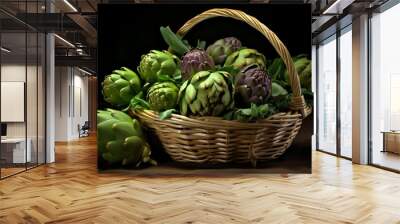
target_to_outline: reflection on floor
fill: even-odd
[[[1,174],[1,178],[4,178],[8,176],[13,175],[26,170],[26,168],[29,169],[33,167],[36,167],[36,163],[28,163],[25,168],[25,164],[13,165],[7,165],[1,164],[6,167],[4,167],[0,168],[1,170],[0,169]]]
[[[379,165],[385,167],[386,167],[400,171],[400,155],[398,154],[393,153],[389,152],[383,152],[376,150],[373,155],[372,160],[373,158],[373,164]]]
[[[109,171],[99,173],[96,168],[96,138],[85,138],[81,140],[56,146],[56,163],[42,166],[0,181],[0,223],[233,223],[398,223],[400,219],[400,200],[394,200],[400,197],[400,175],[373,167],[353,164],[349,161],[319,152],[313,152],[312,174],[251,174],[221,170],[217,173],[210,173],[201,175],[190,172],[174,175],[140,175],[136,172]]]
[[[25,167],[21,168],[20,167],[16,168],[1,168],[1,177],[3,178],[17,173],[25,170]]]

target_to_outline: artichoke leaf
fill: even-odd
[[[185,98],[186,102],[190,104],[196,97],[197,93],[197,92],[193,85],[191,84],[189,84],[186,89],[185,96]]]
[[[103,153],[103,158],[107,160],[112,163],[116,163],[117,162],[122,161],[123,157],[123,151],[124,149],[123,144],[123,140],[115,140],[113,141],[109,141],[106,145],[106,151],[107,152]]]
[[[116,110],[108,108],[107,111],[112,113],[109,114],[114,118],[120,121],[123,121],[130,122],[132,119],[129,115],[123,112]]]
[[[159,114],[159,118],[160,120],[164,120],[170,118],[175,111],[176,113],[176,110],[174,109],[169,109],[164,111],[160,113]]]
[[[115,122],[112,128],[116,135],[117,139],[124,139],[129,136],[136,136],[141,134],[137,133],[133,126],[131,122]]]

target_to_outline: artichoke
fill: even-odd
[[[178,79],[180,76],[179,58],[174,55],[166,51],[151,50],[148,54],[142,56],[140,64],[138,68],[139,73],[142,79],[149,83],[153,83],[164,80],[167,78]]]
[[[240,49],[242,45],[241,44],[240,40],[234,37],[229,37],[218,40],[207,48],[207,52],[212,58],[216,64],[218,64],[222,65],[227,57],[234,52]]]
[[[306,57],[304,55],[300,55],[295,57],[294,56],[293,60],[295,68],[299,76],[301,87],[307,89],[307,90],[311,90],[311,79],[312,79],[311,75],[312,67],[311,60],[310,60]],[[285,76],[286,82],[289,83],[288,73],[286,69]]]
[[[112,164],[117,164],[128,165],[133,164],[138,166],[143,162],[149,162],[155,165],[155,161],[150,158],[151,151],[149,145],[144,138],[140,125],[137,120],[133,119],[128,115],[123,112],[111,109],[107,109],[106,111],[102,110],[98,110],[98,146],[99,154],[107,161]]]
[[[233,86],[229,72],[223,71],[201,71],[193,75],[191,79],[184,82],[179,91],[179,99],[180,111],[182,115],[189,115],[189,114],[205,116],[210,115],[216,116],[220,115],[225,111],[233,108],[234,104],[233,97]]]
[[[252,103],[258,105],[264,104],[271,94],[271,78],[267,75],[266,71],[260,68],[255,64],[246,67],[237,75],[235,85],[235,97],[236,101],[239,105],[243,107],[249,107]]]
[[[122,107],[128,105],[132,97],[134,97],[141,89],[141,82],[137,74],[131,70],[123,66],[120,70],[114,70],[111,75],[107,75],[102,83],[102,91],[105,101],[117,107]]]
[[[148,101],[151,109],[157,111],[162,111],[175,108],[177,101],[179,89],[178,88],[173,82],[159,82],[161,83],[156,83],[152,85],[148,91],[147,98]]]
[[[188,80],[192,75],[200,71],[212,69],[215,65],[213,60],[204,50],[200,49],[193,49],[189,51],[182,57],[181,67],[182,75],[184,80]]]
[[[252,64],[257,64],[260,68],[265,69],[266,67],[266,60],[265,56],[254,49],[245,48],[235,52],[228,56],[225,62],[224,66],[232,66],[237,69],[241,70],[245,67]]]
[[[311,60],[310,60],[304,55],[299,55],[297,56],[292,58],[296,70],[299,76],[301,87],[311,91],[311,78],[312,80],[311,73],[312,67]],[[288,72],[284,63],[282,59],[280,58],[276,58],[268,68],[268,73],[272,75],[273,80],[277,81],[284,85],[286,87],[290,87],[289,85],[289,81]]]

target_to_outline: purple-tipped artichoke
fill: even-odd
[[[253,103],[259,105],[265,103],[271,94],[271,79],[266,72],[266,71],[256,65],[250,65],[241,70],[236,79],[235,89],[236,89],[235,93],[236,101],[239,106],[245,107],[249,107]]]
[[[213,59],[216,64],[220,64],[222,65],[225,61],[226,58],[231,54],[241,48],[242,44],[241,45],[241,41],[234,37],[228,37],[226,38],[220,39],[218,40],[207,48],[207,52]]]
[[[186,80],[190,79],[192,75],[200,71],[212,69],[215,65],[213,60],[204,50],[200,49],[192,49],[183,56],[181,62],[181,66],[182,76],[184,80]]]

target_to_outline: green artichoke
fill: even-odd
[[[120,70],[114,70],[111,75],[107,75],[102,83],[102,91],[105,101],[117,107],[122,107],[128,105],[132,97],[134,97],[141,89],[141,82],[137,74],[131,70],[123,66]]]
[[[205,116],[209,115],[216,116],[221,115],[225,111],[234,107],[233,92],[233,86],[229,72],[221,71],[201,71],[193,75],[191,79],[184,82],[179,91],[179,99],[180,111],[182,115],[190,115],[188,114]]]
[[[152,85],[149,90],[147,94],[147,99],[149,103],[151,109],[157,111],[162,111],[175,108],[175,107],[177,103],[179,88],[172,82],[160,82]]]
[[[222,65],[227,57],[234,52],[240,49],[242,45],[241,44],[240,40],[234,37],[229,37],[221,39],[220,39],[215,42],[207,48],[207,52],[212,58],[216,64],[218,64]]]
[[[232,66],[235,68],[240,70],[249,65],[253,64],[257,64],[261,69],[265,69],[266,67],[266,60],[265,56],[254,49],[245,48],[237,51],[228,56],[225,62],[224,66]]]
[[[166,51],[151,50],[148,54],[142,56],[140,64],[138,68],[139,73],[142,79],[149,83],[154,83],[159,81],[163,81],[167,78],[178,79],[180,76],[180,65],[179,67],[180,62],[178,58],[174,55]]]
[[[311,75],[312,67],[311,60],[310,60],[306,57],[302,55],[300,55],[293,58],[295,68],[299,76],[301,87],[307,89],[307,90],[311,90],[311,82],[312,78]],[[288,73],[286,69],[285,76],[286,82],[290,83],[289,82]]]
[[[245,67],[236,77],[235,88],[235,99],[238,105],[242,107],[248,107],[252,104],[259,105],[265,103],[271,94],[271,79],[266,72],[266,71],[260,68],[256,64]]]
[[[309,60],[306,56],[302,54],[292,58],[296,70],[299,76],[301,87],[307,90],[311,91],[311,78],[312,80],[311,73],[312,67],[311,60]],[[268,68],[268,72],[272,77],[272,79],[279,82],[285,86],[285,87],[289,87],[289,79],[288,72],[284,63],[282,59],[280,58],[276,58]]]
[[[155,165],[155,161],[150,158],[151,152],[149,145],[144,138],[140,125],[137,120],[133,119],[128,115],[123,112],[111,109],[107,109],[106,111],[102,110],[98,110],[97,114],[98,124],[98,150],[100,155],[111,164],[134,165],[138,166],[142,163],[150,162]]]

